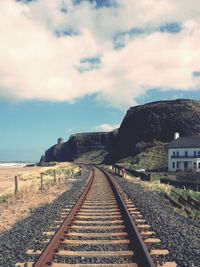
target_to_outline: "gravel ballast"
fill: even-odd
[[[48,230],[50,225],[52,225],[54,220],[56,219],[62,209],[74,202],[77,201],[78,197],[80,196],[81,190],[87,179],[89,175],[89,171],[85,171],[82,176],[83,177],[78,177],[76,181],[74,181],[70,189],[65,192],[51,204],[48,204],[36,209],[32,212],[30,216],[21,221],[17,222],[11,229],[0,236],[0,267],[13,267],[18,262],[24,262],[31,259],[26,256],[26,250],[31,249],[38,248],[37,240],[41,240],[43,232]]]
[[[166,198],[158,193],[145,190],[139,183],[133,183],[116,176],[116,179],[147,221],[151,226],[152,230],[156,232],[157,237],[161,239],[161,244],[154,245],[155,247],[169,249],[171,254],[164,259],[170,261],[176,261],[179,267],[196,267],[200,266],[200,234],[198,222],[188,219],[177,213]],[[18,262],[32,261],[36,257],[28,257],[25,252],[29,249],[42,249],[42,245],[37,241],[44,239],[42,235],[43,231],[48,231],[50,226],[52,226],[54,221],[62,210],[77,200],[80,195],[81,190],[89,175],[89,171],[85,171],[83,176],[74,181],[70,189],[64,193],[52,203],[41,207],[34,210],[30,216],[23,220],[16,223],[13,228],[0,236],[0,267],[13,267]],[[78,257],[69,258],[64,262],[73,263],[122,263],[129,262],[129,259],[122,259],[110,258],[102,259]],[[110,249],[114,250],[114,246],[105,246],[107,247],[92,245],[94,246],[82,246],[67,248],[71,250],[84,250],[89,251],[91,250],[98,251]],[[120,250],[127,249],[126,246],[119,246],[115,249]]]
[[[156,232],[157,237],[161,239],[161,244],[162,248],[169,249],[170,253],[166,260],[176,261],[178,267],[200,267],[200,227],[199,222],[195,221],[192,219],[186,218],[176,211],[165,197],[157,192],[149,191],[145,190],[139,183],[135,183],[125,180],[118,176],[115,176],[116,179],[128,196],[133,202],[140,211],[143,216],[151,226],[152,230]]]

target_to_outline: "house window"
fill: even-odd
[[[200,151],[198,151],[198,157],[200,157]]]
[[[179,162],[176,163],[176,168],[179,169]]]
[[[186,160],[184,163],[184,168],[185,170],[188,169],[188,162]]]
[[[188,151],[185,151],[185,156],[187,159],[188,155]]]
[[[176,152],[176,157],[179,158],[179,151]]]
[[[173,170],[175,167],[175,162],[173,162]]]
[[[173,157],[175,157],[175,151],[173,151]]]
[[[197,154],[195,150],[194,152],[194,158],[195,156],[195,159]]]

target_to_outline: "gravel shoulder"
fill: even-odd
[[[48,230],[50,225],[52,225],[54,220],[55,220],[61,210],[71,203],[76,201],[80,195],[81,189],[85,183],[89,175],[89,171],[85,171],[82,176],[73,181],[72,186],[68,186],[65,192],[56,199],[50,204],[47,204],[33,210],[30,215],[26,218],[17,222],[11,229],[7,231],[0,235],[0,267],[13,267],[18,262],[23,262],[27,260],[26,251],[31,248],[33,248],[37,245],[37,241],[40,240],[43,232]]]
[[[122,187],[129,197],[140,211],[143,216],[151,226],[153,231],[156,231],[157,237],[161,239],[161,246],[164,248],[169,249],[170,253],[166,260],[175,261],[179,267],[196,267],[200,266],[200,226],[199,222],[186,218],[179,213],[174,209],[166,198],[157,192],[149,191],[141,186],[143,185],[135,179],[125,180],[118,176],[115,176],[116,179]]]

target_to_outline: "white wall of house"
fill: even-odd
[[[200,171],[200,148],[194,148],[169,148],[168,151],[168,170],[170,171],[183,170],[190,169],[194,169],[198,171]]]

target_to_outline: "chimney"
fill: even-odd
[[[177,140],[180,136],[179,132],[175,132],[174,136],[174,140]]]

